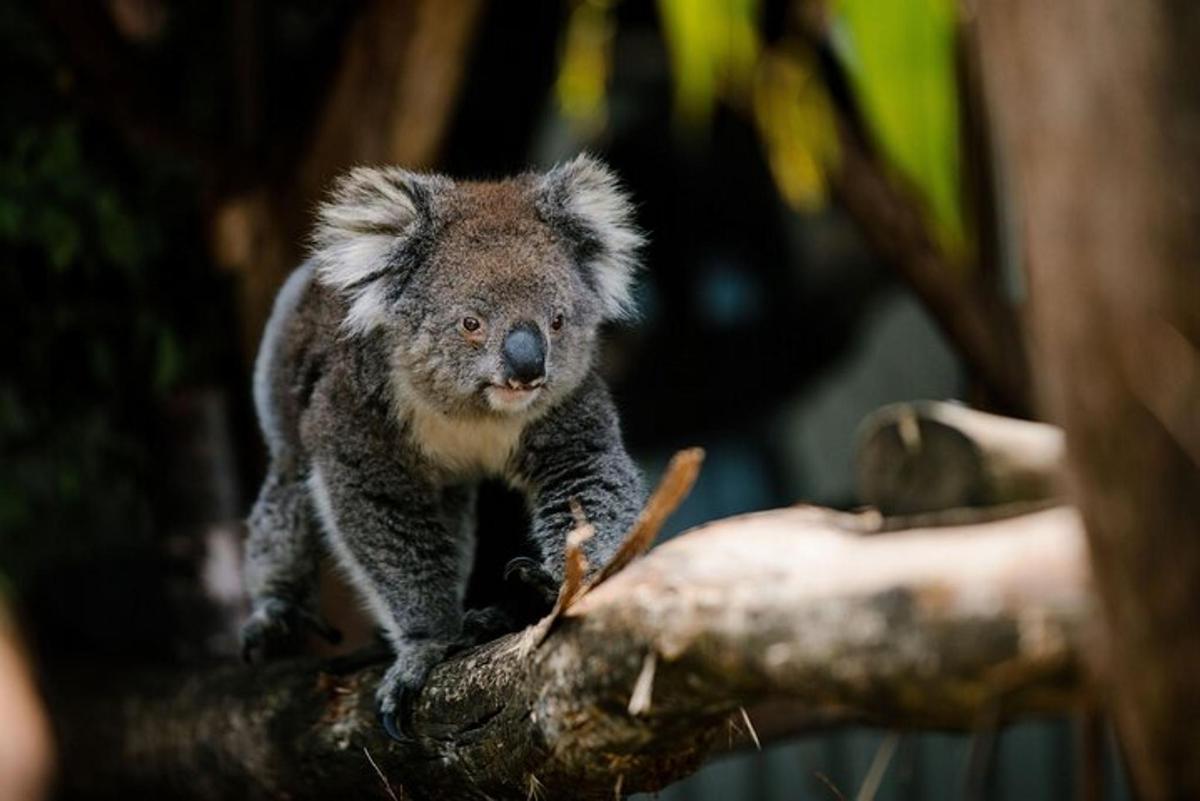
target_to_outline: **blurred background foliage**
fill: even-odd
[[[953,0],[912,0],[908,2],[880,3],[867,0],[836,0],[832,31],[837,53],[852,78],[854,92],[876,143],[895,173],[916,187],[918,196],[926,202],[926,213],[945,250],[961,265],[969,253],[962,191],[957,73],[956,69],[957,3]]]
[[[0,43],[7,80],[0,130],[0,296],[8,351],[0,381],[0,542],[3,569],[19,584],[28,578],[28,571],[54,554],[84,554],[94,546],[96,535],[124,548],[148,536],[150,515],[147,491],[154,461],[145,427],[147,410],[176,386],[183,375],[202,375],[215,364],[203,338],[190,337],[189,326],[203,322],[203,310],[186,302],[192,292],[206,292],[213,279],[202,254],[181,252],[168,247],[182,221],[196,216],[196,199],[187,175],[163,163],[139,156],[136,170],[126,147],[103,128],[86,119],[67,100],[73,75],[62,67],[46,35],[29,12],[6,3],[0,11]],[[153,277],[159,269],[170,269],[177,279],[166,283]]]
[[[970,253],[961,184],[958,91],[955,62],[957,9],[954,0],[917,0],[882,4],[861,0],[831,0],[828,6],[815,1],[794,3],[788,12],[798,18],[797,28],[825,27],[852,84],[854,98],[874,141],[897,178],[911,184],[938,239],[954,263],[963,267]],[[670,59],[677,123],[691,136],[708,127],[719,103],[751,115],[760,133],[780,195],[795,209],[812,210],[827,200],[826,174],[838,165],[837,120],[809,40],[794,33],[766,43],[761,35],[763,10],[759,0],[658,0],[659,19]],[[573,5],[564,41],[556,90],[561,112],[593,134],[606,117],[606,85],[612,72],[615,0],[581,0]]]
[[[244,371],[228,332],[236,328],[233,277],[214,269],[206,244],[206,206],[220,177],[204,173],[203,164],[162,146],[158,131],[134,139],[98,111],[103,93],[122,93],[113,74],[104,74],[99,85],[85,84],[51,23],[53,4],[0,3],[0,64],[6,77],[5,101],[0,107],[0,305],[8,350],[0,376],[0,568],[18,592],[32,584],[47,565],[145,549],[171,511],[163,508],[164,466],[170,459],[166,425],[179,388],[241,382]],[[236,148],[233,132],[222,128],[234,99],[213,68],[221,56],[204,41],[222,21],[208,9],[180,7],[159,21],[167,25],[157,46],[135,44],[136,65],[172,117],[198,131],[217,149]],[[299,56],[328,31],[329,14],[303,12],[282,3],[273,19],[275,38]],[[122,96],[114,101],[123,117],[136,119],[150,99]],[[66,7],[84,23],[101,7]],[[329,62],[304,56],[319,69]]]

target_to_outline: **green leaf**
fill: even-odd
[[[559,71],[555,84],[555,94],[559,108],[565,118],[573,122],[585,136],[597,134],[605,126],[607,119],[607,92],[612,69],[612,52],[616,26],[613,0],[586,0],[575,5],[569,17],[562,45]]]
[[[955,62],[956,30],[956,0],[837,0],[834,36],[838,52],[849,73],[856,96],[877,145],[891,166],[914,188],[925,202],[931,227],[948,255],[961,263],[966,261],[968,246],[962,198],[959,114]]]
[[[759,0],[658,0],[659,15],[670,55],[675,92],[676,113],[686,122],[696,125],[709,121],[717,98],[736,99],[748,96],[761,45],[758,34]]]
[[[776,185],[782,198],[794,209],[810,211],[819,208],[826,197],[826,173],[840,158],[838,138],[831,102],[819,77],[814,55],[806,48],[785,45],[764,51],[759,67],[754,94],[754,115]]]

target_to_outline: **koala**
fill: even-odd
[[[480,481],[496,479],[517,490],[526,502],[537,560],[515,559],[505,570],[553,597],[563,573],[567,533],[574,527],[576,504],[595,531],[583,547],[591,567],[607,562],[644,504],[642,477],[623,446],[616,409],[595,365],[600,324],[628,315],[642,237],[634,226],[632,203],[609,168],[584,155],[543,174],[527,174],[496,182],[466,182],[389,167],[355,169],[339,180],[318,214],[310,259],[291,275],[279,293],[264,334],[254,371],[254,400],[270,456],[269,471],[248,520],[245,575],[253,610],[242,632],[244,654],[271,654],[307,627],[334,636],[316,615],[315,583],[319,556],[328,551],[344,571],[395,653],[376,693],[381,723],[392,738],[406,740],[412,700],[435,665],[454,649],[503,631],[503,616],[495,609],[463,610],[476,547],[475,504]]]

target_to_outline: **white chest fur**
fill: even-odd
[[[517,447],[526,421],[523,417],[485,417],[465,419],[447,416],[435,410],[414,406],[407,411],[409,437],[431,461],[449,472],[501,476],[507,472],[506,467]]]

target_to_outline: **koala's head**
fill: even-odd
[[[548,407],[578,386],[592,366],[600,323],[628,315],[640,237],[633,224],[632,204],[612,173],[596,159],[583,155],[546,173],[489,183],[463,182],[391,168],[357,168],[339,180],[329,201],[321,207],[313,243],[318,279],[344,297],[348,310],[343,324],[349,336],[384,336],[390,347],[397,376],[416,400],[449,414],[529,414]]]

